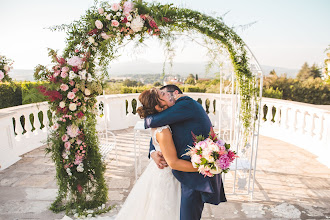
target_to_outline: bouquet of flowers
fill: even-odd
[[[237,156],[235,151],[230,150],[230,144],[226,144],[223,140],[219,139],[212,128],[207,139],[201,135],[197,136],[193,133],[192,133],[194,141],[194,146],[190,147],[189,151],[185,154],[191,157],[191,161],[194,168],[198,168],[199,174],[200,172],[205,177],[207,176],[212,178],[215,174],[219,174],[223,172],[227,173],[231,164]]]
[[[8,74],[8,73],[12,68],[13,61],[9,59],[8,60],[5,56],[1,55],[0,56],[0,82],[9,81],[11,81],[11,79]]]

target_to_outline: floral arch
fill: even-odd
[[[56,212],[65,210],[70,214],[74,213],[85,214],[87,209],[96,209],[95,214],[104,212],[111,208],[101,207],[107,200],[107,188],[103,174],[105,167],[101,160],[95,127],[96,123],[96,96],[102,93],[102,80],[107,74],[107,67],[110,61],[115,58],[118,47],[124,42],[138,38],[141,43],[150,35],[156,36],[162,40],[168,45],[175,39],[175,33],[191,30],[198,32],[204,35],[214,43],[220,45],[227,51],[236,75],[238,90],[240,97],[240,116],[243,126],[246,139],[251,131],[255,116],[253,112],[254,107],[252,103],[258,92],[255,86],[256,78],[250,68],[248,56],[249,52],[245,44],[239,36],[221,20],[190,9],[178,8],[170,4],[147,3],[140,1],[123,1],[111,5],[106,2],[99,3],[87,10],[81,19],[70,24],[51,27],[55,31],[67,31],[67,45],[61,58],[54,50],[50,50],[49,54],[53,59],[54,65],[50,70],[40,65],[35,68],[35,79],[49,80],[49,86],[40,88],[41,93],[49,97],[50,107],[53,113],[52,131],[48,139],[49,145],[48,152],[52,154],[52,158],[55,162],[59,189],[57,198],[50,208]],[[95,74],[102,71],[101,75]]]

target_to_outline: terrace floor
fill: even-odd
[[[227,195],[228,202],[216,206],[207,204],[204,209],[202,219],[310,219],[330,219],[330,169],[318,162],[314,155],[300,148],[272,138],[260,136],[254,196],[252,201],[249,196]],[[22,159],[10,167],[0,172],[0,220],[33,219],[47,220],[52,219],[62,219],[66,213],[53,213],[48,208],[56,196],[57,190],[54,164],[51,160],[49,155],[45,155],[44,146],[22,155]],[[117,164],[113,150],[107,161],[107,169],[105,175],[109,188],[109,205],[117,204],[116,208],[101,216],[112,216],[117,213],[133,186],[135,181],[134,170],[134,137],[133,128],[113,132],[117,135],[118,160]],[[147,134],[141,136],[142,170],[148,163],[147,155],[149,139]],[[225,186],[225,190],[230,191],[232,186],[228,182]]]

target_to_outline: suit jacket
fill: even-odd
[[[186,153],[190,146],[193,146],[193,140],[191,132],[192,132],[196,135],[202,135],[207,137],[212,125],[207,114],[203,108],[199,103],[187,96],[183,96],[177,100],[175,105],[157,114],[149,115],[145,120],[145,128],[150,128],[160,127],[166,125],[170,125],[173,139],[177,152],[178,158],[190,161],[191,158],[187,155],[181,156]],[[204,176],[196,172],[185,172],[173,170],[173,174],[180,182],[188,187],[201,192],[203,201],[213,204],[217,204],[226,201],[221,178],[221,175],[216,175],[212,178]]]

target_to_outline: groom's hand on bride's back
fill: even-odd
[[[162,169],[168,166],[168,165],[164,158],[162,153],[159,151],[155,151],[150,154],[151,157],[154,161],[160,170],[161,169]]]

